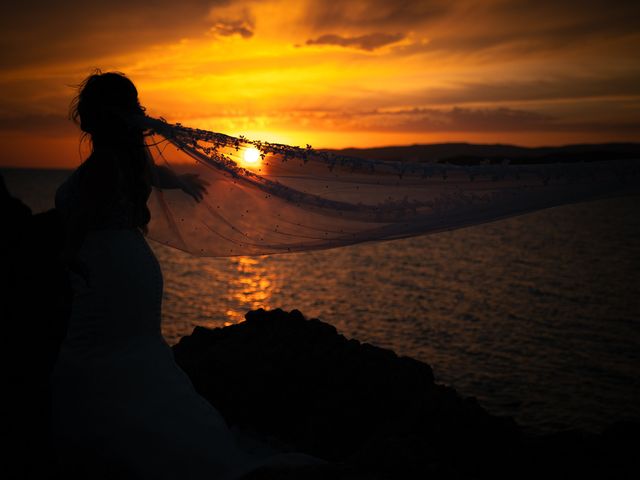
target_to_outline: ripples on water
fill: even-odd
[[[241,322],[245,311],[259,307],[293,309],[334,324],[343,334],[409,355],[431,364],[438,381],[455,386],[461,393],[475,396],[493,413],[515,416],[520,423],[542,431],[573,426],[597,430],[617,419],[640,417],[640,235],[639,196],[555,208],[481,226],[392,242],[367,244],[326,251],[263,257],[199,258],[151,242],[163,268],[165,283],[163,334],[171,344],[198,325],[216,327]],[[47,208],[56,185],[64,177],[63,173],[10,171],[6,173],[8,185],[37,209]]]

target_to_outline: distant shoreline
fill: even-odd
[[[510,164],[600,161],[640,159],[640,142],[615,142],[588,144],[572,144],[560,146],[527,147],[508,144],[477,144],[461,142],[447,143],[419,144],[362,148],[354,147],[338,149],[322,148],[318,150],[345,156],[361,157],[367,159],[385,161],[436,162],[463,165],[512,163]],[[74,168],[60,167],[46,167],[11,165],[0,165],[0,170],[70,171]]]
[[[504,144],[445,143],[441,144],[419,144],[408,146],[391,146],[375,148],[351,148],[335,150],[325,150],[342,155],[367,158],[373,160],[451,163],[462,165],[511,163],[515,164],[621,160],[640,159],[640,143],[619,143],[575,144],[560,146],[536,147],[526,147]]]

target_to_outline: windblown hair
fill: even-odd
[[[77,221],[74,229],[83,237],[87,230],[112,227],[116,223],[119,227],[139,228],[145,231],[151,216],[146,204],[151,191],[151,159],[144,141],[144,130],[134,126],[131,117],[144,114],[144,109],[139,103],[137,88],[123,73],[96,70],[78,86],[78,94],[70,105],[70,118],[80,126],[84,136],[91,140],[91,153],[79,169],[78,188],[79,202],[82,206],[82,214],[76,217]]]

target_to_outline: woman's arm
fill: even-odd
[[[190,174],[176,175],[169,167],[153,165],[152,185],[162,189],[180,189],[194,198],[198,202],[202,200],[209,183],[200,178],[198,174]]]
[[[168,189],[172,189],[181,188],[179,182],[178,177],[172,170],[167,167],[163,166],[153,165],[152,180],[152,185],[159,188]]]

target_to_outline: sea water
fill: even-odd
[[[163,334],[171,344],[200,324],[212,328],[241,322],[246,311],[257,308],[299,309],[308,317],[317,317],[336,326],[342,334],[411,356],[431,364],[438,382],[451,385],[464,395],[474,396],[492,413],[511,416],[530,429],[542,431],[577,428],[597,431],[614,421],[640,416],[640,197],[627,197],[559,207],[479,226],[403,240],[365,244],[325,251],[269,256],[225,258],[198,258],[150,241],[164,272]],[[37,212],[52,207],[55,188],[70,172],[33,170],[3,170],[9,189]]]

